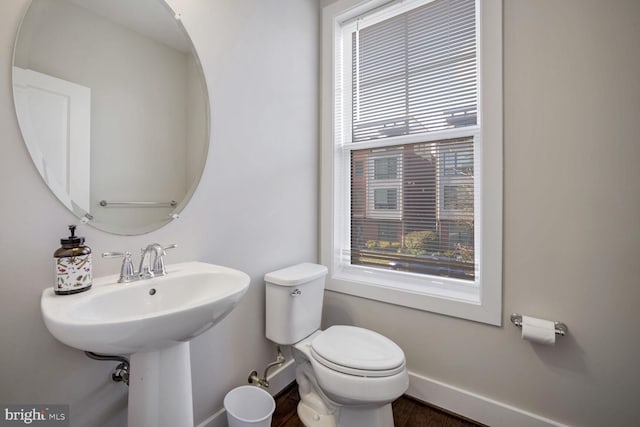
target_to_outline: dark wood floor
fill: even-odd
[[[406,396],[402,396],[392,404],[393,411],[394,415],[395,427],[483,427],[483,425],[460,417]],[[305,427],[297,416],[296,409],[299,399],[297,385],[294,383],[279,394],[276,398],[276,408],[272,420],[272,427]]]

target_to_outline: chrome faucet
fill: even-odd
[[[141,251],[141,256],[138,271],[138,275],[139,279],[145,279],[154,277],[154,272],[152,271],[151,258],[151,254],[153,253],[155,257],[154,264],[159,257],[163,257],[165,253],[161,245],[155,243],[149,245]],[[145,259],[148,259],[147,263],[145,265]]]
[[[178,246],[174,244],[164,248],[159,243],[154,243],[147,246],[142,252],[138,272],[139,279],[144,279],[159,276],[163,276],[167,274],[164,261],[164,257],[167,249],[171,249]],[[149,260],[145,266],[145,260]],[[153,262],[151,257],[153,253]]]
[[[163,276],[167,274],[164,261],[164,257],[167,249],[177,248],[177,244],[173,244],[167,247],[162,247],[159,243],[154,243],[141,250],[141,257],[137,273],[133,267],[132,257],[130,252],[106,252],[101,255],[106,258],[124,257],[119,278],[118,283],[125,283],[152,278],[158,276]]]

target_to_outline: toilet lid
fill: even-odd
[[[332,326],[317,336],[311,343],[312,356],[320,363],[329,368],[347,374],[363,376],[390,376],[402,371],[404,367],[405,358],[402,349],[389,339],[382,335],[366,329],[350,326]]]

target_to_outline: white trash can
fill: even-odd
[[[271,423],[272,415],[275,409],[275,402],[272,396],[265,390],[256,386],[247,385],[238,387],[228,392],[224,399],[224,407],[227,413],[228,423],[229,427],[270,427]]]

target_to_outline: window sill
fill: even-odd
[[[499,326],[501,325],[501,312],[491,304],[491,299],[484,295],[482,287],[477,283],[453,279],[434,277],[426,278],[411,274],[399,274],[395,272],[386,272],[359,266],[349,266],[330,273],[326,285],[327,290],[409,308],[441,314]]]

